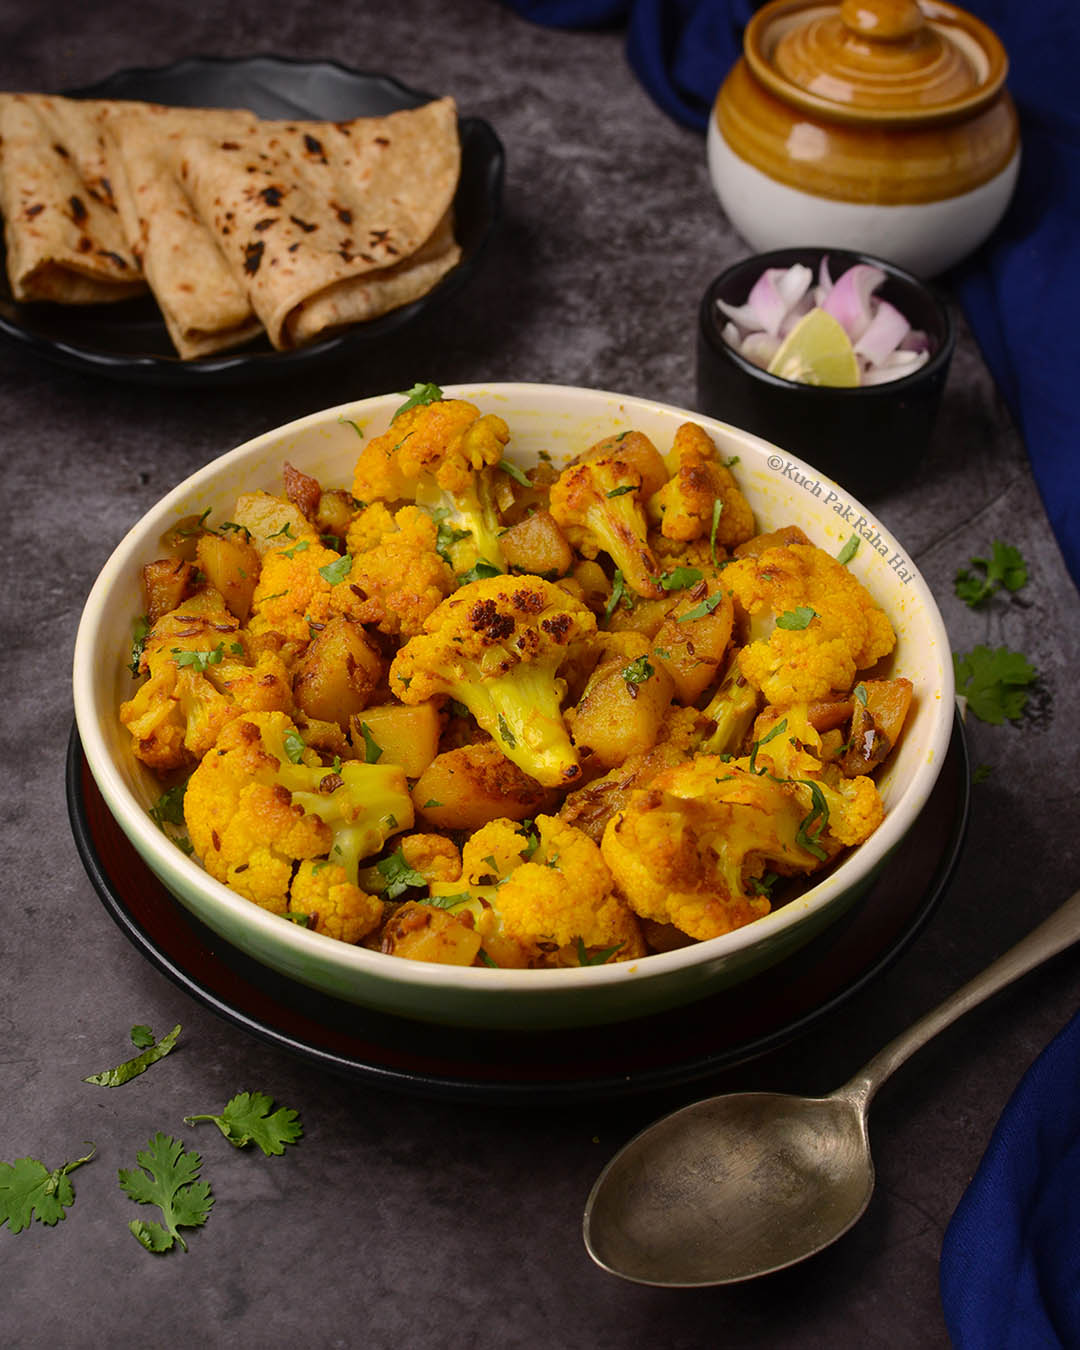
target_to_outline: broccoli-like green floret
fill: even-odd
[[[560,709],[565,690],[557,675],[572,643],[595,633],[596,619],[588,608],[561,588],[535,577],[497,577],[474,581],[460,588],[429,616],[424,631],[400,649],[390,669],[390,688],[403,703],[419,703],[442,694],[463,703],[511,761],[544,786],[566,786],[579,779],[581,770]]]

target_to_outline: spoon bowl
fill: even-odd
[[[730,1094],[693,1103],[660,1119],[628,1142],[599,1175],[586,1204],[583,1236],[590,1256],[604,1270],[634,1282],[667,1287],[693,1287],[732,1283],[777,1271],[817,1253],[848,1231],[864,1213],[873,1193],[874,1173],[867,1127],[868,1107],[879,1086],[918,1048],[978,1003],[1080,939],[1080,890],[1030,935],[882,1049],[856,1076],[829,1096],[817,1098],[762,1092]]]

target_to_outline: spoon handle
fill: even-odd
[[[1077,891],[1040,925],[990,965],[886,1045],[840,1092],[867,1105],[883,1082],[919,1048],[967,1012],[1037,966],[1080,940],[1080,891]]]

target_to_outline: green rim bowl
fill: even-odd
[[[887,814],[879,829],[800,896],[743,929],[672,952],[604,966],[530,971],[435,965],[396,958],[327,938],[258,908],[216,881],[165,837],[147,814],[161,786],[131,753],[129,735],[118,720],[118,705],[133,692],[128,662],[134,620],[143,612],[140,568],[158,555],[160,535],[181,518],[208,509],[227,514],[239,492],[258,488],[281,493],[281,467],[285,460],[329,486],[350,485],[361,431],[366,438],[384,431],[403,399],[397,392],[321,411],[254,438],[208,464],[170,492],[132,527],[106,562],[87,599],[76,638],[72,679],[76,722],[90,771],[115,819],[142,858],[181,904],[227,942],[276,971],[339,999],[400,1016],[461,1026],[537,1029],[615,1022],[685,1004],[747,978],[796,950],[845,912],[867,888],[924,806],[947,754],[955,697],[949,642],[931,592],[899,542],[843,488],[775,445],[727,424],[648,399],[583,388],[521,383],[455,385],[443,391],[505,417],[511,429],[510,458],[527,467],[543,449],[559,464],[611,433],[632,428],[647,434],[665,454],[680,423],[691,419],[706,427],[724,457],[739,457],[735,473],[763,530],[796,523],[817,544],[836,555],[854,532],[861,542],[849,566],[889,614],[899,639],[889,667],[915,684],[913,711],[901,742],[879,781]]]

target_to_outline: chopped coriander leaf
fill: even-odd
[[[364,438],[364,432],[357,422],[343,415],[337,420],[342,424],[351,426],[360,438]]]
[[[391,420],[394,421],[405,412],[416,406],[433,403],[441,400],[443,396],[441,388],[434,383],[426,382],[416,382],[409,391],[403,391],[406,400],[396,411]]]
[[[215,1123],[228,1141],[239,1149],[255,1142],[266,1156],[281,1155],[286,1145],[297,1141],[303,1134],[297,1111],[281,1107],[271,1114],[273,1099],[267,1094],[243,1092],[232,1097],[226,1104],[221,1114],[200,1114],[183,1117],[186,1124],[196,1124],[203,1121]]]
[[[292,531],[291,522],[287,521],[278,531],[266,536],[269,539],[284,537],[292,540],[296,537]]]
[[[781,614],[776,618],[776,627],[791,631],[805,630],[817,615],[816,611],[808,606],[799,606],[794,609]]]
[[[497,725],[500,736],[505,744],[511,749],[516,747],[517,741],[503,714],[498,715]]]
[[[149,810],[149,815],[162,831],[167,833],[165,826],[183,827],[185,823],[183,806],[186,787],[186,783],[181,783],[166,789]]]
[[[458,529],[448,524],[443,520],[438,524],[436,540],[436,550],[444,560],[452,565],[452,559],[449,552],[453,545],[468,537],[470,532],[464,529]]]
[[[529,821],[520,822],[519,833],[524,831],[525,847],[520,851],[524,861],[529,861],[538,849],[540,844],[539,836]]]
[[[498,463],[498,468],[505,472],[516,482],[525,487],[531,487],[530,481],[522,469],[510,461],[502,458]]]
[[[992,767],[987,764],[978,764],[974,769],[972,773],[971,780],[972,784],[978,784],[986,781],[992,774]]]
[[[481,964],[490,968],[499,968],[497,963],[482,947],[478,953],[476,958]]]
[[[130,1038],[133,1044],[138,1048],[146,1048],[154,1044],[154,1037],[151,1028],[143,1024],[139,1024],[132,1027],[130,1034]]]
[[[365,762],[369,764],[377,763],[383,752],[382,748],[375,740],[367,722],[361,721],[360,726],[365,748]]]
[[[625,945],[621,942],[612,946],[597,950],[590,954],[587,949],[582,938],[578,936],[575,941],[575,945],[579,966],[591,966],[604,964]]]
[[[728,458],[721,461],[724,466],[730,469],[736,466],[740,461],[740,455],[733,455]]]
[[[198,673],[203,673],[208,667],[222,663],[224,652],[224,642],[217,645],[213,650],[186,650],[179,648],[170,648],[171,654],[176,656],[176,663],[179,668],[191,667]]]
[[[655,670],[645,654],[630,662],[621,672],[621,676],[629,687],[644,683],[655,674]]]
[[[311,925],[311,920],[312,916],[306,913],[288,911],[282,916],[300,928],[309,928]]]
[[[140,673],[141,660],[147,639],[151,630],[151,626],[147,615],[142,615],[135,622],[133,626],[132,640],[129,665],[133,676],[137,677]]]
[[[811,780],[790,780],[806,786],[811,790],[812,808],[799,824],[796,834],[796,843],[821,861],[826,861],[828,856],[826,851],[819,842],[821,834],[828,823],[830,814],[828,804],[819,785]]]
[[[756,758],[759,748],[784,732],[787,727],[787,719],[783,718],[774,724],[764,736],[752,743],[748,766],[749,772],[754,773],[759,772],[756,768]],[[760,771],[764,773],[765,769]]]
[[[860,539],[856,534],[852,533],[837,555],[837,560],[840,564],[845,565],[853,559],[859,549]]]
[[[713,612],[723,598],[723,592],[719,591],[707,597],[690,610],[678,617],[677,622],[681,623],[699,619]]]
[[[716,498],[713,505],[710,535],[710,556],[714,566],[718,563],[717,557],[716,538],[719,523],[724,507],[724,501],[720,498]]]
[[[448,895],[428,896],[423,903],[443,909],[450,909],[473,898],[469,891]]]
[[[954,585],[957,596],[974,609],[979,606],[1002,588],[1012,593],[1022,588],[1028,581],[1027,563],[1018,549],[995,539],[992,543],[992,549],[990,558],[978,557],[971,558],[969,568],[960,569],[956,575]]]
[[[194,521],[191,525],[181,523],[176,529],[176,535],[180,537],[196,537],[204,532],[205,525],[211,513],[211,508],[206,508]]]
[[[200,1180],[201,1158],[198,1153],[184,1151],[182,1141],[158,1132],[148,1141],[149,1147],[136,1153],[137,1168],[119,1169],[118,1178],[122,1190],[136,1203],[157,1205],[163,1215],[164,1225],[151,1221],[131,1220],[129,1230],[147,1250],[157,1253],[171,1249],[177,1241],[185,1252],[188,1247],[179,1231],[180,1227],[198,1227],[205,1223],[214,1202],[209,1184]]]
[[[233,521],[224,521],[219,528],[219,532],[224,534],[231,532],[242,533],[246,540],[250,541],[252,537],[251,532],[246,526]]]
[[[423,809],[436,808],[442,805],[440,801],[434,798],[429,798],[423,805]]]
[[[152,1064],[166,1056],[174,1048],[182,1027],[178,1024],[158,1042],[149,1046],[138,1055],[108,1070],[88,1076],[82,1080],[90,1084],[108,1087],[113,1087],[123,1085],[140,1075]]]
[[[980,644],[969,653],[953,654],[957,693],[965,698],[969,709],[979,719],[994,725],[1001,725],[1006,719],[1015,721],[1021,718],[1029,698],[1029,687],[1037,680],[1037,672],[1023,654],[1002,646],[992,649]]]
[[[291,549],[282,550],[282,556],[290,559],[310,548],[310,541],[303,539],[295,544]]]
[[[622,485],[611,490],[606,493],[606,499],[612,499],[634,492],[638,485],[630,484]]]
[[[760,878],[753,877],[749,878],[749,885],[756,894],[771,898],[772,889],[778,879],[778,875],[774,872],[768,871]]]
[[[407,863],[402,850],[398,848],[394,853],[376,862],[376,868],[386,882],[382,892],[388,899],[394,899],[409,888],[418,887],[426,888],[427,883],[424,877]]]
[[[605,621],[609,620],[620,602],[621,602],[626,610],[633,610],[633,598],[627,593],[624,575],[620,569],[615,569],[613,579],[611,595],[605,607]]]
[[[0,1228],[6,1221],[12,1234],[27,1228],[35,1220],[47,1226],[54,1226],[66,1217],[66,1210],[74,1203],[75,1197],[69,1174],[92,1158],[96,1150],[93,1144],[89,1144],[89,1153],[50,1171],[40,1161],[27,1157],[17,1159],[14,1164],[0,1162]]]
[[[306,746],[301,736],[294,729],[285,731],[283,738],[283,747],[287,757],[292,763],[297,764],[301,763]]]
[[[457,581],[459,586],[464,586],[474,581],[502,575],[500,569],[481,557],[468,571],[458,576]]]
[[[694,585],[703,578],[703,574],[697,567],[679,566],[660,577],[660,584],[663,589],[668,591],[686,589]]]
[[[868,693],[864,684],[860,682],[853,690],[853,698],[864,706],[868,704]]]
[[[332,586],[338,584],[346,578],[351,570],[352,558],[348,553],[340,558],[319,568],[319,575]]]

